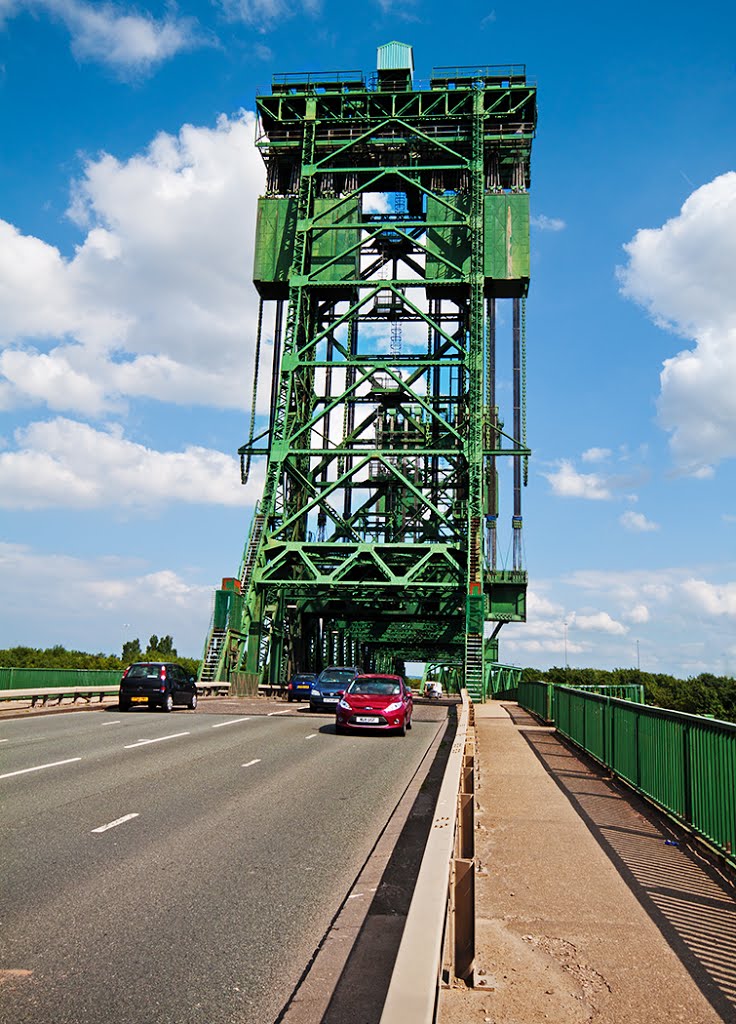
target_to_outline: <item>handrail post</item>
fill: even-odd
[[[686,721],[683,724],[683,748],[682,752],[683,760],[683,811],[685,822],[692,825],[692,771],[690,741],[691,729],[691,724]]]

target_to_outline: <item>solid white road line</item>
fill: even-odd
[[[248,716],[244,718],[234,719],[212,725],[211,728],[218,728],[228,726],[234,724],[251,720]]]
[[[139,740],[137,743],[125,746],[124,749],[130,749],[141,746],[161,742],[172,739],[190,735],[190,732],[181,732],[183,733],[173,734],[153,739],[147,739]]]
[[[1,775],[0,774],[0,779],[2,779],[37,771],[45,769],[79,761],[82,759],[81,756],[61,761],[42,765],[15,771]]]
[[[258,763],[260,763],[261,759],[254,759],[240,766],[243,767],[249,767],[254,765]]]
[[[268,717],[274,716],[275,715],[279,715],[287,713],[289,713],[291,709],[285,709],[285,710],[274,712],[268,713]]]
[[[115,721],[110,721],[102,723],[103,727],[113,725],[120,724],[120,720],[113,720]]]
[[[102,833],[139,816],[139,813],[131,813],[109,823],[91,830],[92,833]]]
[[[8,738],[2,738],[4,739],[0,739],[0,743],[8,742],[9,741]]]

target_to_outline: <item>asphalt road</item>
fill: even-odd
[[[167,715],[138,711],[122,715],[114,710],[0,722],[0,1023],[5,1024],[267,1024],[277,1016],[435,734],[439,723],[416,721],[408,736],[335,736],[331,718],[291,713],[227,715],[180,711]]]

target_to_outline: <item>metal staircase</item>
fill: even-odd
[[[205,682],[210,682],[215,680],[217,671],[226,637],[226,630],[222,629],[213,629],[210,635],[208,646],[204,658],[200,675],[200,681]]]
[[[257,512],[254,517],[249,540],[242,564],[240,574],[240,587],[242,595],[246,593],[251,580],[263,531],[265,520],[265,516]]]
[[[468,634],[466,635],[465,652],[465,685],[469,695],[475,702],[483,701],[483,636],[479,634]]]

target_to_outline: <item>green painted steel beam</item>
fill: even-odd
[[[358,657],[366,667],[401,665],[408,659],[464,664],[466,675],[484,696],[486,658],[485,623],[525,620],[527,572],[499,570],[484,527],[487,507],[497,512],[495,458],[527,459],[526,439],[505,432],[494,402],[487,400],[496,363],[485,303],[525,294],[528,286],[528,189],[530,152],[536,123],[536,90],[518,67],[506,80],[499,69],[443,69],[428,89],[379,87],[354,72],[277,76],[270,94],[258,95],[258,144],[266,165],[267,189],[259,201],[254,281],[273,326],[259,322],[259,335],[275,339],[269,426],[257,426],[252,413],[250,440],[238,449],[246,477],[253,459],[266,457],[264,490],[238,572],[242,593],[207,642],[207,656],[223,670],[235,649],[238,665],[273,682],[295,668],[318,670],[330,658]],[[387,210],[375,205],[376,192],[395,196]]]

